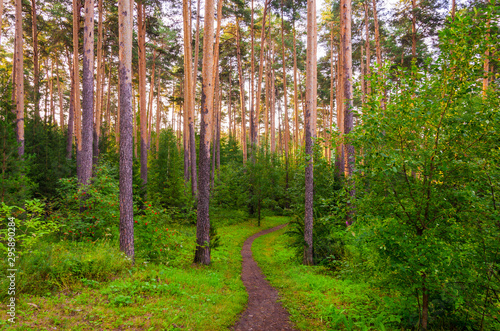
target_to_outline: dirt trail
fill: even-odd
[[[241,251],[243,259],[242,268],[242,280],[249,295],[249,299],[247,308],[240,317],[233,330],[238,331],[248,331],[252,330],[256,331],[279,330],[295,330],[292,324],[289,320],[289,314],[282,306],[280,302],[277,302],[279,296],[277,290],[273,288],[265,278],[260,268],[252,256],[251,247],[254,240],[258,237],[283,228],[286,224],[262,231],[248,238],[245,242]]]

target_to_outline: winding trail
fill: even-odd
[[[247,308],[240,317],[233,330],[238,331],[250,331],[295,330],[292,324],[289,320],[289,314],[278,301],[278,294],[277,290],[273,288],[265,278],[260,268],[252,256],[251,247],[254,240],[261,236],[281,229],[288,224],[285,224],[266,230],[260,232],[248,238],[245,242],[241,251],[243,259],[242,266],[242,280],[249,295],[249,299]]]

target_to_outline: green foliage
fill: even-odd
[[[455,23],[441,33],[441,54],[434,63],[427,63],[424,73],[414,65],[410,70],[403,69],[385,74],[396,76],[396,81],[386,89],[395,91],[386,110],[382,109],[377,98],[371,98],[361,116],[361,124],[349,138],[362,153],[357,159],[356,188],[357,197],[356,208],[358,218],[351,230],[358,235],[352,252],[374,283],[400,292],[409,297],[414,296],[414,302],[400,310],[408,327],[418,322],[424,288],[429,294],[430,322],[432,326],[446,329],[463,328],[492,328],[500,308],[498,298],[493,294],[500,290],[498,283],[491,281],[499,274],[498,261],[500,250],[499,214],[495,199],[498,193],[499,161],[500,122],[498,89],[489,88],[484,96],[478,81],[482,80],[487,29],[486,22],[478,15],[457,15]],[[373,77],[371,86],[376,90],[382,88],[380,81]]]
[[[45,219],[43,216],[45,204],[36,199],[25,202],[24,208],[13,206],[8,206],[2,202],[0,206],[0,217],[2,220],[0,231],[0,252],[7,256],[8,229],[13,227],[10,224],[14,223],[15,234],[14,236],[15,242],[14,251],[17,257],[22,259],[25,255],[32,254],[36,247],[41,241],[45,237],[53,233],[59,232],[61,224],[51,219]]]

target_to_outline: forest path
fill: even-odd
[[[253,330],[257,331],[286,330],[295,330],[292,324],[289,320],[289,314],[278,301],[278,294],[277,290],[273,288],[265,278],[260,268],[253,258],[251,248],[253,241],[260,236],[279,230],[288,224],[284,224],[267,230],[262,231],[248,238],[245,242],[241,251],[243,259],[242,266],[242,280],[249,295],[249,299],[247,308],[242,314],[239,321],[235,325],[233,330],[238,331],[248,331]]]

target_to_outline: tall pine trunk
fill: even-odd
[[[119,67],[120,85],[119,92],[121,120],[120,125],[120,180],[119,185],[120,193],[120,250],[124,252],[127,256],[134,260],[134,233],[133,210],[133,165],[132,114],[133,114],[131,101],[132,95],[132,24],[133,2],[130,0],[118,0],[119,22]]]
[[[296,41],[296,37],[295,20],[293,23],[293,53],[294,69],[293,67],[294,75],[294,125],[295,133],[294,131],[295,148],[298,148],[299,144],[299,121],[298,98],[298,88],[297,65],[297,60]]]
[[[236,28],[237,50],[237,59],[240,90],[240,98],[241,120],[241,143],[243,151],[243,162],[246,163],[247,159],[247,154],[246,131],[245,106],[245,98],[244,81],[242,65],[241,52],[240,42],[241,36],[239,24],[239,19],[237,16],[236,21]]]
[[[81,163],[82,140],[81,125],[82,121],[80,99],[80,84],[79,61],[79,36],[80,14],[80,1],[73,0],[73,73],[74,81],[73,79],[74,97],[74,111],[75,119],[74,123],[75,129],[76,151],[77,169],[77,177],[81,178],[82,176],[81,172],[83,168],[79,166]]]
[[[96,88],[95,112],[93,152],[94,158],[93,162],[96,164],[99,156],[99,142],[101,131],[101,123],[102,101],[102,85],[103,67],[102,54],[103,48],[102,44],[103,34],[103,0],[98,0],[98,15],[99,19],[98,24],[98,33],[97,56]]]
[[[345,101],[344,116],[344,134],[349,134],[353,127],[353,101],[352,78],[352,51],[351,28],[351,0],[345,0],[344,21],[344,57],[344,66],[343,70],[344,74],[344,97]],[[351,201],[354,201],[355,191],[354,184],[352,177],[354,168],[355,156],[354,146],[349,143],[344,144],[345,156],[345,161],[344,172],[350,186],[350,191]],[[352,222],[352,218],[354,213],[354,207],[351,202],[348,218],[348,223]]]
[[[22,24],[23,20],[22,15],[22,0],[16,0],[15,5],[15,81],[15,92],[16,114],[16,131],[18,147],[18,154],[21,159],[24,158],[24,151],[25,147],[24,140],[24,74],[23,70],[24,66],[23,43],[23,35]]]
[[[82,91],[82,144],[80,164],[81,170],[81,176],[79,180],[81,184],[88,185],[92,172],[93,131],[94,89],[94,76],[93,72],[94,64],[94,0],[85,0],[85,7],[84,42],[83,60]]]
[[[210,264],[210,238],[209,234],[210,230],[209,207],[210,191],[210,146],[212,127],[211,119],[213,110],[214,92],[213,80],[214,68],[214,50],[213,46],[214,28],[214,5],[213,0],[206,0],[205,7],[205,15],[203,47],[202,85],[201,108],[200,136],[199,171],[199,182],[197,220],[197,232],[196,249],[194,262],[207,265]]]
[[[75,98],[75,93],[74,72],[72,68],[72,64],[71,59],[69,55],[69,51],[66,49],[67,56],[68,60],[68,63],[70,70],[71,89],[70,94],[70,101],[68,119],[68,124],[66,140],[66,158],[71,160],[72,156],[73,137],[74,129],[74,120]]]
[[[313,137],[315,137],[313,121],[315,117],[315,82],[317,66],[316,63],[317,62],[315,50],[317,46],[316,13],[316,0],[307,0],[307,49],[306,72],[306,98],[305,121],[305,149],[306,157],[305,180],[305,207],[304,230],[304,239],[305,241],[303,261],[304,265],[314,265],[313,254],[313,204],[314,190],[313,167]]]
[[[34,104],[35,118],[37,121],[40,117],[39,109],[40,105],[39,76],[39,61],[38,38],[37,23],[36,4],[36,0],[31,0],[31,7],[32,29],[33,51],[33,66],[34,66],[33,70],[34,92]],[[2,5],[0,9],[3,13],[3,0],[2,0]],[[0,28],[1,26],[1,18],[0,20]]]
[[[56,65],[56,75],[58,92],[59,100],[60,121],[61,132],[62,131],[64,131],[64,129],[65,124],[64,117],[63,100],[62,89],[60,80],[59,65],[59,59]]]
[[[146,67],[145,40],[145,11],[143,2],[138,2],[137,5],[138,27],[139,69],[139,88],[140,110],[140,173],[145,197],[147,181],[147,124],[146,101]]]
[[[259,72],[257,82],[256,108],[256,110],[254,127],[255,131],[255,135],[252,142],[255,146],[258,142],[259,138],[259,130],[260,108],[260,101],[262,86],[263,67],[264,61],[265,27],[266,23],[266,19],[269,0],[265,0],[263,16],[262,20],[261,37],[261,45],[259,63]]]

